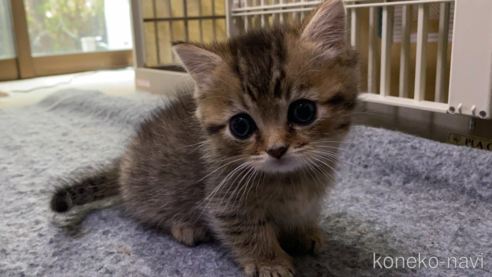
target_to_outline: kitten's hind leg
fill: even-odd
[[[187,246],[194,246],[198,244],[203,242],[207,242],[211,240],[210,234],[208,230],[204,225],[196,224],[191,224],[187,222],[174,222],[172,227],[171,232],[174,238],[179,242]]]

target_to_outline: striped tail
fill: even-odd
[[[59,213],[63,213],[68,211],[75,206],[82,205],[114,196],[119,194],[118,176],[119,174],[118,166],[116,165],[83,176],[79,178],[74,178],[57,188],[51,199],[50,206],[53,211]]]

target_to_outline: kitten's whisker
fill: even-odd
[[[313,157],[309,158],[308,157],[308,161],[311,166],[311,167],[313,171],[313,173],[315,177],[320,183],[320,184],[324,184],[323,183],[322,181],[316,173],[316,169],[318,169],[318,167],[312,159],[311,158]]]
[[[319,182],[322,187],[323,185],[323,183],[316,173],[315,168],[316,168],[311,160],[312,159],[307,158],[308,166],[309,171],[308,172],[311,177],[313,180],[317,190],[318,190],[318,193],[321,193],[322,191],[319,187],[317,183],[316,182],[315,177]],[[312,175],[311,173],[312,171]]]
[[[234,158],[240,157],[239,158],[225,164],[219,167],[208,174],[204,176],[204,177],[197,181],[199,182],[203,181],[205,179],[222,168],[223,168],[228,165],[232,163],[236,162],[246,157],[246,155],[241,155],[239,156],[231,157]]]
[[[260,179],[257,183],[255,190],[256,190],[256,199],[257,201],[259,197],[258,194],[258,187],[259,185],[264,179],[265,178],[263,174],[260,172]]]
[[[236,200],[235,203],[237,200],[237,198],[235,199],[234,198],[236,194],[236,192],[239,188],[238,195],[242,191],[245,186],[242,186],[241,184],[245,177],[253,171],[254,169],[255,168],[251,167],[250,168],[246,173],[239,181],[235,186],[236,186],[235,190],[229,196],[228,201],[230,201],[232,197],[232,200]]]
[[[354,150],[347,149],[345,148],[341,148],[336,146],[322,145],[317,145],[315,144],[313,145],[317,147],[315,148],[325,148],[337,150],[333,152],[336,153],[336,151],[340,150],[341,152],[350,153]]]
[[[241,173],[239,173],[239,174],[234,181],[239,177],[242,172],[242,170],[248,166],[245,162],[230,172],[214,189],[209,195],[206,199],[210,199],[218,190],[220,190],[223,185],[225,185],[229,178],[233,177],[236,172],[240,171]]]
[[[321,154],[317,153],[319,154],[315,154],[315,157],[319,158],[329,163],[333,163],[333,165],[327,164],[322,161],[321,161],[317,159],[318,161],[323,163],[326,166],[331,168],[329,169],[335,170],[334,167],[337,162],[339,162],[339,158],[338,157],[330,156],[326,156],[326,154]]]
[[[342,158],[340,155],[330,152],[329,152],[314,150],[313,152],[317,153],[320,156],[318,157],[322,157],[326,159],[331,158],[331,160],[329,161],[336,162],[341,162],[357,167],[359,167],[359,165],[354,164],[343,159]]]
[[[336,171],[334,167],[334,166],[331,165],[326,163],[319,159],[317,158],[322,158],[324,157],[318,154],[318,155],[315,154],[312,158],[319,162],[320,162],[327,167],[333,171]],[[324,160],[332,163],[336,163],[338,161],[336,160],[332,160],[326,159]]]
[[[338,150],[345,151],[350,151],[350,149],[348,149],[342,148],[338,146],[334,146],[321,144],[320,145],[316,145],[317,147],[328,148],[336,150],[332,152],[337,152]]]
[[[240,205],[244,196],[249,186],[249,182],[251,179],[253,175],[254,177],[255,171],[253,167],[252,166],[252,170],[248,172],[249,177],[246,179],[244,184],[238,193],[240,196],[237,200]],[[243,189],[244,187],[244,191],[243,193]]]
[[[325,155],[336,159],[340,159],[343,157],[339,154],[331,151],[315,150],[311,151],[313,152],[321,155]]]
[[[327,141],[319,140],[321,141],[319,141],[312,143],[313,145],[320,146],[328,146],[333,147],[338,149],[339,148],[345,147],[345,145],[341,146],[337,144],[341,144],[339,142]]]
[[[229,172],[217,186],[205,197],[204,198],[202,202],[203,203],[210,199],[216,192],[216,191],[220,189],[220,187],[224,182],[224,181],[233,176],[236,172],[240,170],[247,165],[244,163],[235,168]]]
[[[259,170],[255,170],[253,179],[251,181],[252,185],[250,187],[245,197],[246,201],[248,198],[249,194],[252,189],[257,176],[261,173],[260,172]]]
[[[188,152],[191,153],[192,153],[197,150],[201,148],[202,147],[204,146],[202,145],[200,145],[198,146],[192,150]]]
[[[218,206],[220,207],[222,206],[222,202],[224,201],[226,196],[228,196],[229,192],[232,188],[236,182],[237,178],[238,179],[244,172],[246,177],[247,173],[246,171],[248,168],[249,164],[246,164],[246,165],[243,169],[241,173],[236,176],[236,178],[231,182],[229,182],[229,185],[227,190],[222,196]],[[237,189],[237,186],[235,186],[235,189]],[[230,199],[230,196],[227,198]]]
[[[325,160],[325,161],[334,163],[334,164],[339,162],[343,162],[356,167],[360,167],[358,165],[352,164],[348,162],[330,157],[323,155],[321,155],[317,154],[316,157],[318,157],[320,159]],[[332,168],[333,172],[337,175],[338,175],[338,171],[336,169]]]
[[[244,186],[245,188],[243,193],[239,192],[241,195],[239,202],[241,202],[241,198],[242,200],[244,195],[245,197],[247,189],[249,186],[249,184],[253,176],[255,176],[257,171],[252,166],[252,171],[249,175],[248,179],[245,180],[245,184]]]
[[[207,201],[209,200],[219,191],[220,191],[223,185],[227,183],[225,182],[236,173],[241,171],[240,175],[243,171],[241,170],[249,166],[245,163],[243,163],[227,174],[225,178],[221,181],[207,197],[206,196],[197,207],[203,205],[203,203],[207,202],[207,204],[202,211],[198,217],[199,219],[203,213],[207,208],[211,201]]]
[[[194,144],[183,146],[183,148],[186,148],[198,145],[202,145],[208,142],[205,140]]]
[[[312,168],[315,175],[317,176],[318,173],[324,175],[325,178],[328,178],[328,182],[334,183],[336,182],[336,178],[334,176],[317,165],[316,165],[314,161],[310,161],[315,165]]]
[[[354,144],[354,142],[346,141],[332,140],[324,139],[320,139],[322,140],[318,140],[316,143],[322,142],[327,143],[332,143],[345,144],[347,145]]]
[[[261,173],[260,171],[255,169],[253,176],[254,177],[250,180],[248,180],[248,182],[250,181],[251,183],[251,185],[245,197],[247,198],[245,198],[247,201],[250,192],[252,189],[254,185],[256,179],[258,175],[262,174]]]
[[[323,167],[317,167],[319,171],[329,178],[331,182],[336,182],[336,178],[337,172],[333,167],[319,160],[315,157],[311,157],[314,159],[322,163],[326,166],[331,170],[331,172],[335,174],[335,176],[334,176],[328,172],[323,169]]]
[[[205,140],[206,141],[204,141],[200,143],[194,144],[197,145],[194,149],[189,152],[191,153],[197,150],[198,149],[202,148],[203,147],[209,142]],[[191,146],[193,146],[192,144]]]

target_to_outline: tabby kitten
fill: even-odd
[[[307,251],[317,253],[323,250],[325,239],[318,223],[322,201],[331,186],[339,144],[348,132],[358,93],[358,68],[357,55],[345,41],[344,8],[341,0],[327,0],[299,26],[281,26],[251,31],[222,43],[205,44],[178,42],[172,47],[196,83],[194,92],[184,93],[168,107],[159,109],[152,117],[140,126],[126,152],[113,167],[95,173],[57,190],[50,204],[54,212],[65,212],[74,206],[113,196],[119,196],[127,213],[138,221],[170,232],[177,241],[189,246],[215,237],[231,252],[247,276],[294,276],[294,269],[291,256],[286,252]]]

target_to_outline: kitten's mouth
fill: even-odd
[[[263,160],[257,167],[260,170],[270,173],[286,173],[294,171],[302,166],[302,164],[299,159],[291,155],[286,155],[279,159],[270,156],[266,156]]]

